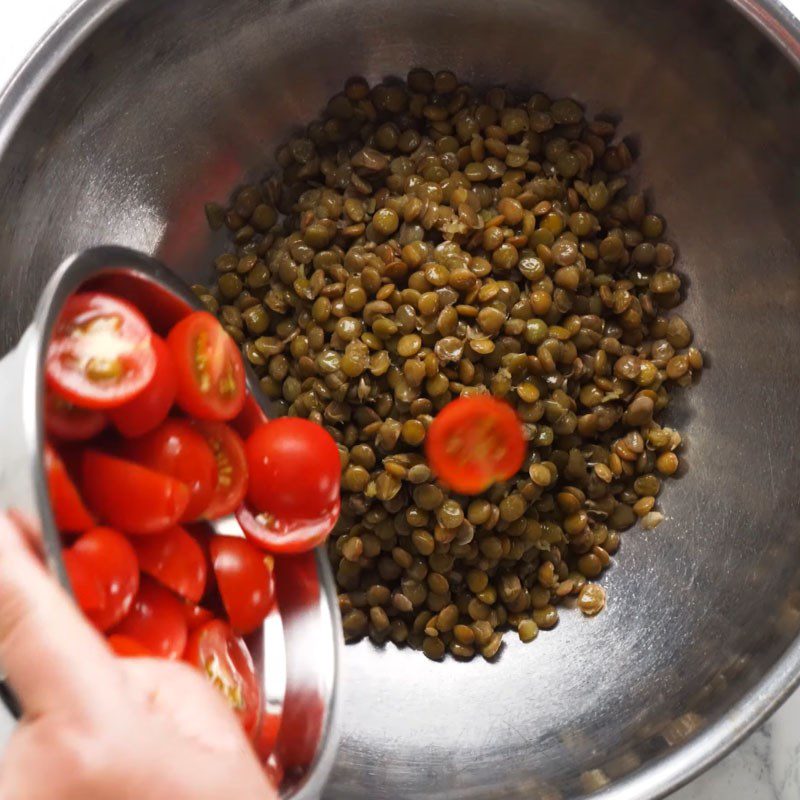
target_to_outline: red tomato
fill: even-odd
[[[99,577],[93,570],[90,564],[80,553],[68,549],[61,552],[64,564],[75,600],[84,613],[99,612],[104,609],[106,601],[106,593]]]
[[[214,617],[213,613],[209,610],[199,605],[185,601],[183,606],[184,616],[186,620],[189,631],[193,631],[211,621]]]
[[[244,539],[226,536],[216,536],[211,539],[209,546],[217,586],[230,622],[235,632],[241,635],[250,634],[260,627],[274,603],[275,587],[273,572],[274,559],[256,548]]]
[[[186,660],[197,667],[222,694],[239,718],[243,727],[248,734],[253,732],[258,725],[261,707],[261,693],[251,656],[243,640],[237,636],[228,624],[220,620],[213,620],[191,634],[186,650]]]
[[[186,647],[188,632],[181,601],[173,594],[151,579],[144,577],[130,612],[113,631],[114,634],[126,636],[136,641],[155,656],[176,660],[182,656]]]
[[[480,494],[495,482],[509,479],[521,468],[526,452],[526,445],[521,424],[513,408],[505,402],[489,395],[460,397],[446,405],[435,417],[426,436],[426,453],[430,465],[441,481],[460,494]]]
[[[263,765],[263,767],[265,773],[272,786],[277,789],[283,781],[285,776],[285,771],[280,761],[275,753],[271,753]]]
[[[239,414],[244,404],[246,394],[244,365],[237,345],[212,315],[207,312],[197,311],[187,316],[172,328],[167,339],[175,363],[177,379],[177,404],[189,415],[197,419],[212,420],[231,420]]]
[[[152,331],[147,321],[135,307],[120,298],[94,292],[73,294],[66,302],[54,327],[46,358],[46,373],[49,384],[68,400],[80,406],[91,409],[104,409],[119,406],[143,390],[152,379],[155,371],[156,359],[151,339]]]
[[[127,636],[121,635],[112,635],[108,637],[107,642],[117,657],[152,657],[152,653],[137,641]]]
[[[215,457],[217,468],[217,480],[213,495],[203,514],[204,519],[214,520],[231,514],[241,505],[247,492],[248,474],[244,443],[237,433],[225,423],[215,422],[196,422],[195,427],[205,438]]]
[[[274,751],[280,730],[282,718],[281,714],[269,713],[267,709],[262,710],[262,718],[261,723],[254,737],[254,746],[259,756],[266,762]]]
[[[96,523],[94,519],[81,498],[60,457],[50,445],[45,445],[44,463],[47,479],[51,506],[57,527],[63,532],[78,532],[91,527]]]
[[[103,413],[78,407],[63,398],[54,391],[48,388],[45,395],[45,427],[48,435],[64,441],[84,441],[92,438],[98,434],[105,428],[107,421]]]
[[[248,490],[249,509],[241,509],[237,516],[246,534],[267,549],[289,553],[311,549],[323,541],[336,523],[340,507],[340,482],[341,466],[338,450],[332,437],[321,427],[305,419],[286,417],[259,426],[247,440],[245,447],[250,478]]]
[[[139,438],[124,443],[122,451],[126,457],[161,474],[174,478],[187,486],[190,492],[189,502],[181,518],[182,521],[191,521],[199,517],[212,499],[218,480],[217,462],[211,448],[204,437],[186,420],[168,419],[155,430]]]
[[[171,353],[165,341],[154,334],[151,339],[156,358],[155,372],[152,381],[141,393],[121,406],[108,412],[111,420],[122,435],[131,438],[140,436],[158,427],[167,417],[175,399],[177,388],[177,382]]]
[[[135,596],[139,588],[139,565],[133,547],[123,535],[112,529],[103,527],[97,527],[82,535],[68,551],[76,555],[98,579],[102,588],[104,599],[101,609],[84,608],[85,613],[98,629],[105,631],[117,624],[130,610]]]
[[[177,594],[193,603],[197,603],[204,594],[207,576],[207,566],[204,552],[195,539],[181,527],[176,527],[164,533],[139,538],[134,545],[141,570],[146,573]]]
[[[113,526],[132,534],[149,534],[162,532],[174,526],[182,517],[190,499],[189,489],[180,481],[133,463],[93,450],[87,450],[82,457],[82,483],[84,494],[89,505],[101,519]]]

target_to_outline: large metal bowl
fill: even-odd
[[[278,141],[315,111],[354,72],[377,78],[412,66],[449,67],[479,85],[496,81],[576,95],[594,111],[618,115],[639,152],[643,184],[665,216],[691,286],[685,311],[710,362],[701,383],[674,405],[671,419],[687,434],[688,475],[668,486],[662,499],[668,520],[654,532],[626,534],[617,565],[605,578],[609,610],[593,621],[566,614],[558,629],[528,647],[510,643],[498,663],[431,663],[414,653],[362,645],[347,649],[342,748],[327,794],[332,798],[578,798],[603,785],[602,800],[637,800],[662,796],[718,758],[774,709],[800,678],[800,500],[797,487],[800,354],[800,37],[796,21],[769,2],[739,2],[761,30],[730,4],[692,0],[631,3],[627,0],[404,0],[170,0],[85,0],[40,47],[0,101],[0,342],[7,349],[26,325],[42,286],[65,254],[96,243],[121,243],[158,254],[187,278],[207,276],[211,243],[202,216],[202,201],[223,198],[244,173],[264,170]]]

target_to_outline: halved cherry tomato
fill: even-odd
[[[99,630],[105,631],[117,624],[130,610],[139,587],[139,566],[134,549],[125,537],[115,530],[104,527],[97,527],[80,536],[69,550],[96,576],[102,586],[104,601],[101,608],[95,609],[83,607],[87,616]]]
[[[152,379],[155,371],[156,359],[151,339],[152,331],[144,316],[133,306],[120,298],[94,292],[73,294],[66,302],[54,327],[46,358],[46,373],[49,384],[65,398],[77,405],[91,409],[105,409],[121,405],[143,390]]]
[[[112,635],[108,637],[107,642],[117,657],[152,657],[153,654],[145,647],[141,643],[130,637],[122,635]]]
[[[101,412],[78,407],[61,397],[57,392],[48,388],[45,395],[45,428],[48,435],[63,441],[84,441],[92,438],[98,434],[105,428],[107,421],[105,415]]]
[[[225,423],[217,422],[196,422],[195,427],[205,438],[215,457],[217,468],[217,481],[211,500],[204,510],[202,515],[205,519],[212,520],[220,518],[232,513],[241,505],[247,492],[248,474],[244,443],[237,433]]]
[[[209,622],[214,618],[214,614],[209,610],[199,605],[186,601],[183,606],[184,616],[186,620],[189,631],[193,631]]]
[[[237,636],[228,624],[220,620],[213,620],[191,634],[186,650],[185,660],[196,666],[221,693],[238,716],[243,727],[247,733],[252,733],[258,725],[261,708],[261,693],[251,656],[243,640]]]
[[[245,446],[249,473],[248,506],[236,514],[246,534],[260,545],[276,552],[292,553],[311,549],[323,541],[335,525],[340,509],[340,482],[341,466],[338,449],[332,437],[320,426],[301,418],[284,417],[260,426],[247,440]]]
[[[190,498],[189,489],[180,481],[129,461],[123,460],[98,451],[87,450],[82,457],[82,487],[88,504],[102,520],[130,534],[150,534],[162,532],[174,526],[182,518]]]
[[[244,367],[241,354],[235,342],[224,330],[219,322],[210,313],[198,311],[187,316],[173,327],[167,338],[174,359],[178,384],[177,403],[189,415],[197,419],[212,420],[230,420],[237,416],[242,409],[246,397]]]
[[[195,539],[181,527],[177,526],[164,533],[138,538],[134,543],[141,570],[177,594],[193,603],[197,603],[203,595],[205,589],[207,576],[207,566],[205,554]]]
[[[445,406],[436,416],[428,431],[425,444],[429,463],[441,481],[457,492],[464,494],[480,494],[495,482],[510,479],[521,467],[525,457],[526,447],[521,424],[513,408],[505,402],[489,395],[476,395],[456,399]]]
[[[79,553],[71,549],[67,549],[62,552],[63,561],[75,599],[84,613],[99,612],[104,609],[106,601],[106,592],[98,575],[94,572],[90,563]]]
[[[270,713],[268,709],[262,710],[262,718],[261,723],[255,734],[253,744],[259,756],[266,762],[274,751],[280,730],[282,719],[281,713]]]
[[[235,632],[241,635],[250,634],[260,627],[274,603],[275,589],[273,571],[274,559],[244,539],[227,536],[214,536],[209,543],[212,564],[218,588],[229,620]]]
[[[156,358],[155,373],[150,383],[141,393],[118,408],[110,410],[109,417],[122,435],[130,438],[140,436],[158,427],[167,417],[175,399],[177,388],[177,382],[171,352],[163,339],[154,334],[152,338],[152,343]]]
[[[124,455],[134,461],[159,473],[175,478],[187,486],[190,492],[190,500],[180,520],[188,522],[198,518],[212,499],[218,480],[217,462],[207,441],[188,421],[179,419],[168,419],[155,430],[139,438],[125,442],[122,449]]]
[[[126,636],[136,641],[156,656],[171,659],[180,658],[185,651],[188,634],[188,630],[182,607],[182,602],[173,594],[151,579],[143,576],[139,591],[128,614],[113,631],[113,634]]]
[[[285,775],[285,770],[276,753],[271,753],[263,764],[263,768],[266,775],[272,786],[277,789],[283,782]]]
[[[46,443],[45,448],[44,461],[51,506],[57,527],[63,532],[78,532],[91,527],[95,524],[95,520],[85,505],[78,491],[68,473],[62,460],[50,445]]]

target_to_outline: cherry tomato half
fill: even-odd
[[[177,380],[177,404],[189,415],[198,419],[224,421],[234,419],[242,409],[246,396],[244,367],[241,354],[235,342],[224,330],[219,322],[208,312],[197,311],[187,316],[173,327],[167,339],[175,363]]]
[[[71,403],[62,397],[56,392],[48,388],[45,395],[45,428],[48,435],[63,441],[84,441],[92,438],[101,432],[107,424],[107,419],[102,412],[81,408]]]
[[[45,445],[44,463],[47,479],[51,506],[57,527],[63,532],[79,532],[87,529],[95,525],[95,520],[85,505],[62,460],[50,445]]]
[[[164,475],[174,478],[187,486],[190,492],[189,502],[181,518],[182,521],[192,521],[202,514],[212,499],[218,480],[216,459],[207,441],[188,421],[179,419],[168,419],[155,430],[139,438],[125,442],[122,449],[124,455],[137,463]]]
[[[338,449],[332,437],[321,427],[305,419],[285,417],[258,427],[246,441],[245,447],[249,470],[248,507],[236,514],[246,534],[259,544],[276,552],[298,552],[316,547],[327,536],[338,518],[340,506],[340,482],[341,466]]]
[[[195,630],[209,622],[214,618],[214,614],[209,610],[202,606],[186,601],[183,606],[184,616],[186,620],[188,628],[190,632]]]
[[[259,720],[261,708],[261,693],[251,656],[243,640],[237,636],[228,624],[220,620],[213,620],[191,634],[186,650],[186,660],[198,668],[220,692],[238,716],[243,727],[248,734],[256,730]]]
[[[152,331],[144,316],[132,305],[119,298],[100,293],[88,292],[73,295],[66,301],[54,328],[46,358],[46,375],[51,387],[74,404],[91,409],[104,409],[119,406],[143,390],[154,377],[156,358],[151,339]]]
[[[158,427],[166,418],[175,400],[177,383],[171,352],[163,339],[154,334],[151,339],[156,358],[155,373],[150,383],[141,393],[118,408],[110,410],[109,415],[110,419],[122,435],[129,438],[140,436]]]
[[[139,587],[139,566],[134,549],[125,537],[115,530],[104,527],[97,527],[80,536],[67,552],[73,553],[99,580],[104,596],[102,607],[98,609],[83,607],[86,615],[98,629],[105,631],[117,624],[130,610]]]
[[[195,422],[195,429],[204,436],[216,460],[217,472],[216,486],[211,499],[203,513],[204,518],[210,520],[218,519],[232,513],[241,505],[247,492],[248,474],[244,443],[238,434],[223,422]]]
[[[128,614],[113,631],[113,634],[125,636],[134,640],[156,656],[171,659],[176,659],[182,656],[186,647],[188,632],[181,601],[172,593],[147,577],[143,577],[139,591]]]
[[[107,642],[117,657],[152,657],[152,653],[140,643],[134,639],[130,637],[122,635],[112,635],[108,637]]]
[[[226,536],[214,536],[209,543],[212,564],[219,592],[229,620],[235,632],[241,635],[250,634],[260,627],[274,603],[275,587],[273,569],[274,559],[244,539]]]
[[[80,554],[71,549],[67,549],[62,552],[63,561],[75,599],[84,613],[99,612],[105,608],[106,598],[106,593],[99,577],[93,570],[90,563]]]
[[[457,492],[464,494],[480,494],[495,482],[510,479],[521,467],[527,450],[521,424],[513,408],[503,401],[489,395],[477,395],[458,398],[445,406],[434,418],[426,437],[426,454],[430,465],[441,481]]]
[[[261,723],[255,734],[253,743],[256,751],[263,761],[267,762],[275,747],[281,727],[282,717],[281,713],[270,713],[268,709],[263,709]]]
[[[175,526],[182,517],[188,504],[190,496],[189,489],[180,481],[129,461],[123,460],[98,451],[87,450],[82,457],[82,483],[84,494],[89,505],[101,519],[113,526],[131,534],[150,534],[162,532]]]
[[[154,578],[160,583],[182,597],[194,603],[199,601],[205,590],[207,575],[207,565],[205,555],[201,547],[193,537],[181,527],[177,526],[164,533],[138,538],[134,543],[141,570]]]

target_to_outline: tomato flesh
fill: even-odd
[[[275,597],[275,586],[273,572],[274,560],[244,539],[225,536],[216,536],[211,539],[209,546],[217,586],[230,622],[235,632],[241,635],[250,634],[260,627],[273,605]]]
[[[225,423],[215,422],[196,422],[195,427],[199,433],[203,435],[216,460],[217,479],[210,501],[205,508],[202,516],[209,520],[219,519],[232,513],[241,505],[247,492],[248,472],[244,443],[238,434]]]
[[[155,372],[150,384],[139,394],[119,407],[109,411],[109,418],[122,435],[129,438],[141,436],[158,427],[167,417],[175,399],[177,388],[177,382],[171,353],[165,341],[160,337],[154,334],[151,339],[156,358]]]
[[[189,488],[190,495],[187,506],[181,517],[181,521],[193,521],[203,513],[212,499],[218,481],[217,462],[207,441],[187,420],[169,419],[152,432],[124,444],[122,452],[133,461],[157,472],[174,478]]]
[[[257,729],[261,708],[261,693],[251,656],[243,640],[237,636],[228,624],[220,620],[213,620],[191,634],[186,650],[186,660],[198,668],[222,695],[237,715],[246,733],[252,733]]]
[[[152,653],[140,643],[131,637],[116,634],[108,637],[107,642],[117,657],[124,657],[128,658],[135,657],[151,657]]]
[[[58,529],[63,532],[79,532],[87,529],[95,525],[95,520],[85,505],[62,460],[50,445],[46,443],[45,448],[44,461],[51,506]]]
[[[105,631],[117,624],[130,610],[139,587],[139,566],[134,549],[125,537],[115,530],[104,527],[97,527],[80,536],[66,553],[71,553],[84,564],[89,572],[94,575],[99,582],[103,593],[103,602],[100,608],[85,607],[81,604],[87,616],[99,630]]]
[[[237,513],[237,518],[248,536],[261,545],[277,552],[299,552],[313,548],[322,542],[335,525],[340,509],[340,484],[341,464],[338,450],[332,437],[321,427],[305,419],[285,417],[258,427],[247,440],[245,446],[250,479],[247,496],[248,504]]]
[[[199,602],[205,590],[207,575],[207,565],[204,552],[195,539],[181,527],[177,526],[167,532],[139,538],[134,545],[141,569],[160,583],[182,597],[194,603]]]
[[[150,534],[162,532],[175,526],[182,517],[189,502],[190,494],[186,485],[175,479],[129,461],[120,459],[95,450],[86,450],[82,459],[82,487],[88,504],[100,518],[114,527],[132,534]]]
[[[441,481],[458,493],[471,495],[483,492],[496,482],[509,479],[520,470],[525,457],[526,446],[521,424],[513,408],[503,401],[489,395],[478,395],[459,398],[446,405],[433,420],[426,437],[426,454],[431,467]]]
[[[98,435],[106,426],[107,420],[102,412],[81,408],[71,403],[62,397],[56,392],[48,388],[45,395],[45,428],[48,435],[65,442],[80,441],[86,441]]]
[[[127,616],[113,629],[113,634],[125,636],[139,643],[155,656],[170,659],[179,659],[183,654],[187,644],[188,630],[182,607],[182,603],[175,595],[152,580],[146,577],[142,579],[139,591]]]
[[[155,374],[156,358],[151,339],[152,331],[146,320],[134,306],[119,298],[100,293],[88,292],[72,295],[66,302],[54,327],[46,358],[46,374],[49,385],[68,401],[87,409],[105,409],[119,406],[146,388]]]
[[[244,365],[238,347],[231,337],[226,333],[217,319],[207,312],[198,311],[187,316],[172,328],[167,339],[175,363],[177,382],[177,404],[189,415],[197,419],[223,421],[231,420],[239,414],[243,407],[246,395]]]

